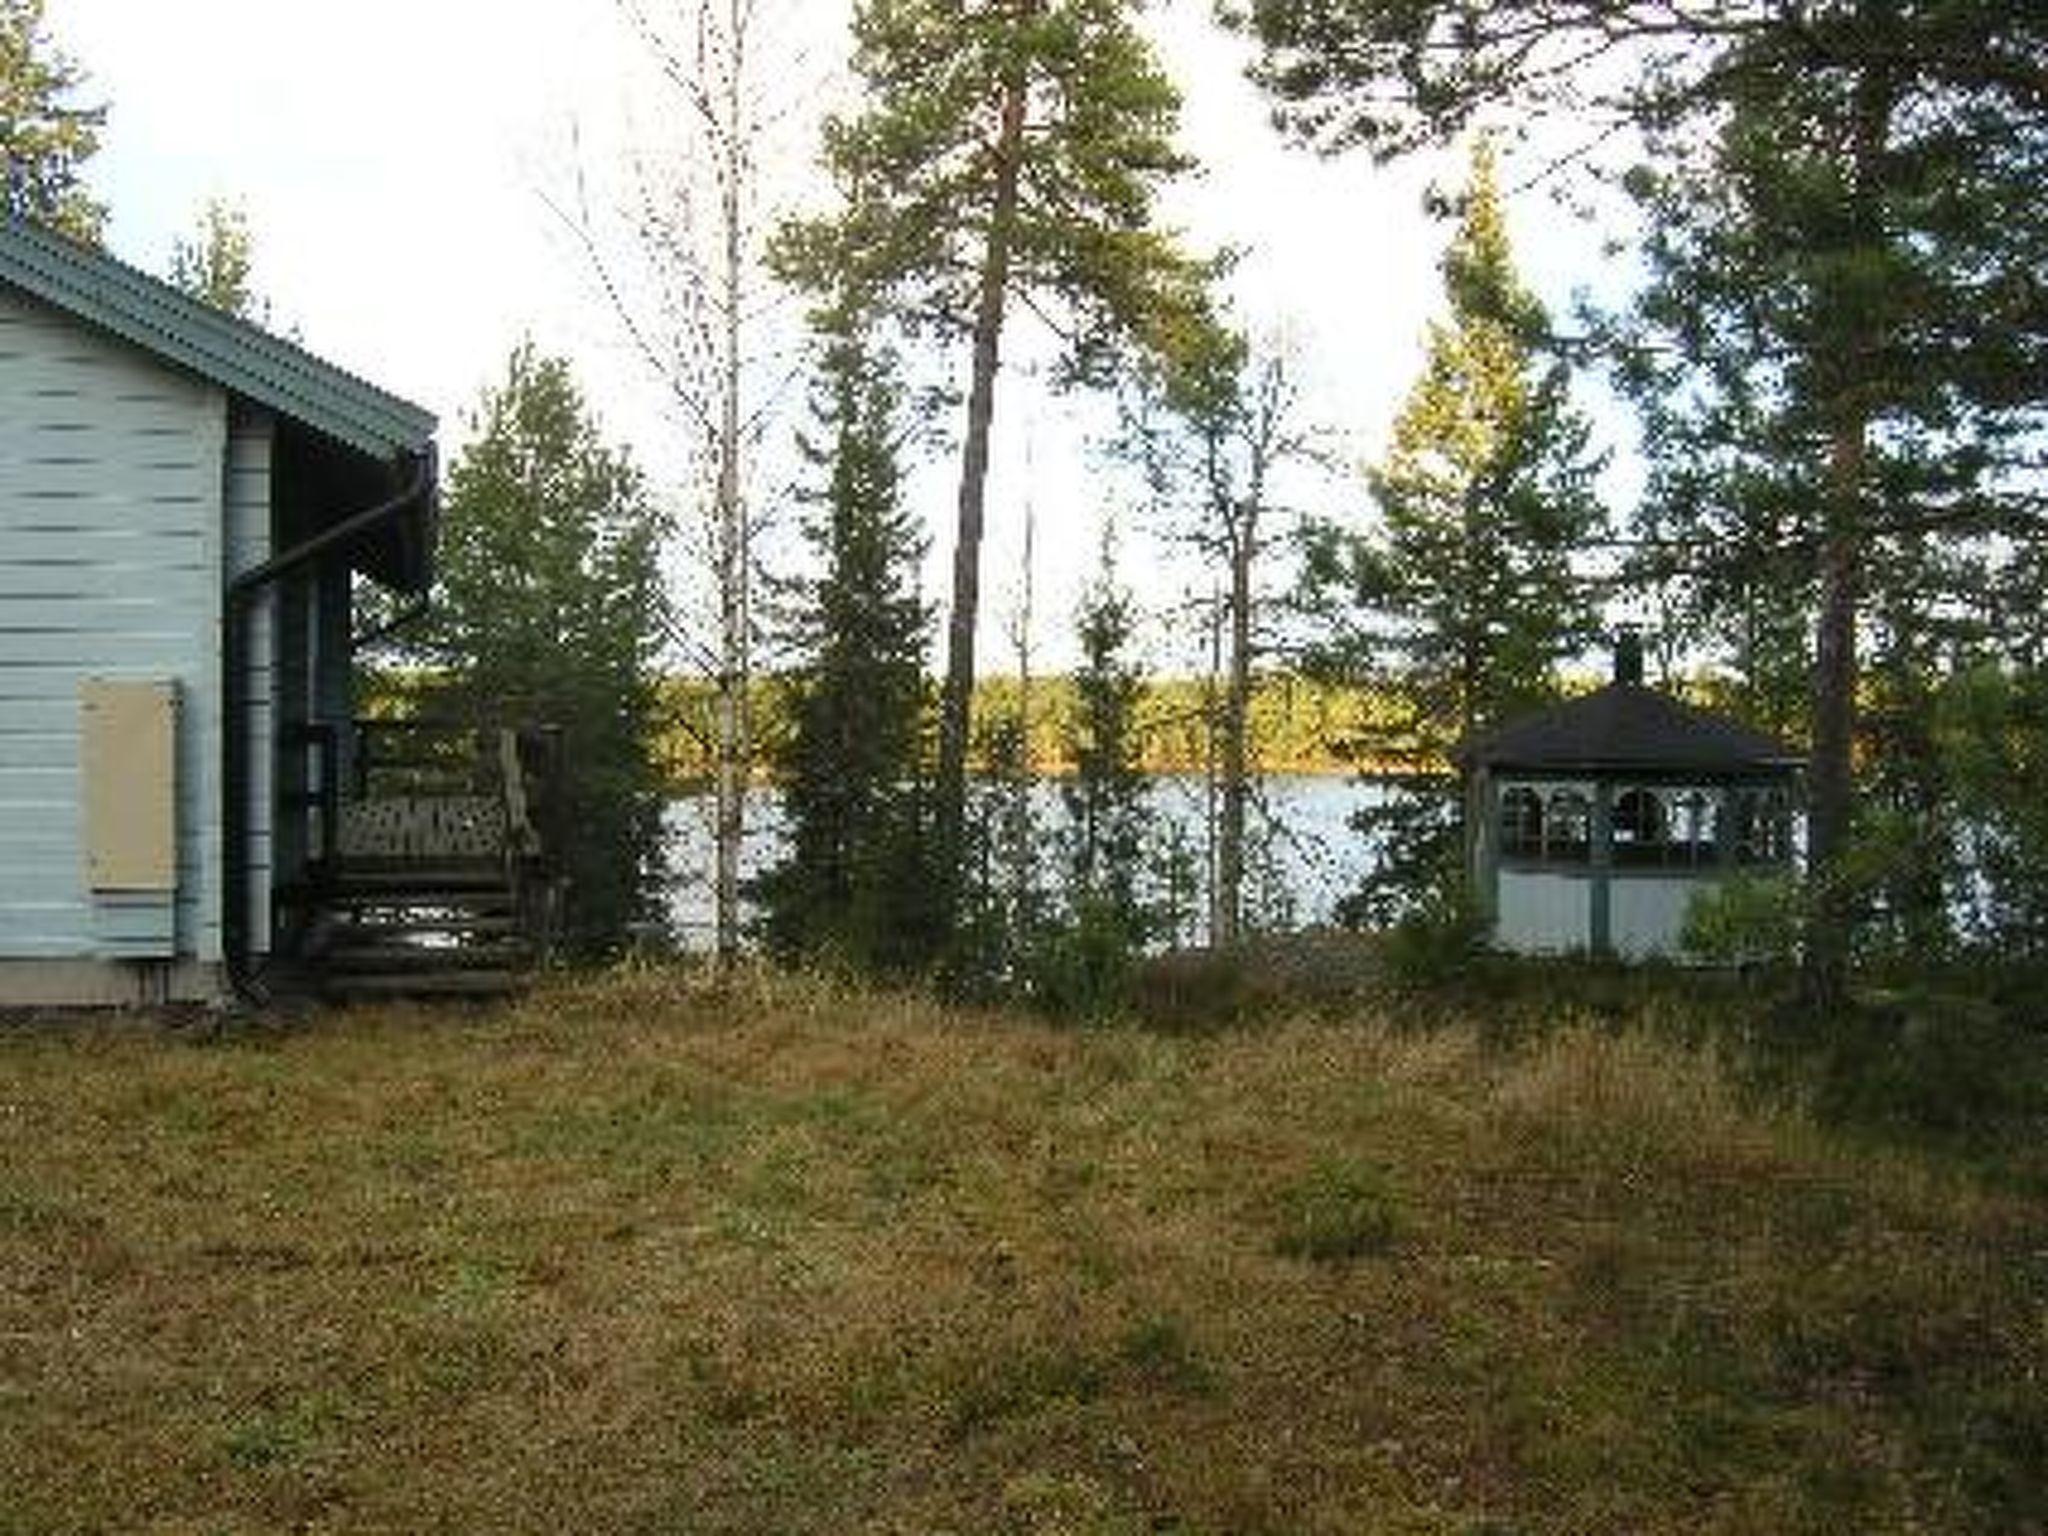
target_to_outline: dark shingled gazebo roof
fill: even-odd
[[[1691,707],[1634,682],[1615,682],[1591,694],[1512,721],[1462,743],[1455,755],[1460,764],[1488,769],[1659,772],[1725,776],[1783,773],[1801,765],[1803,758],[1783,742],[1718,715]]]

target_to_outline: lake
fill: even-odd
[[[1364,843],[1344,823],[1375,791],[1346,777],[1330,775],[1273,775],[1259,781],[1253,820],[1254,841],[1264,828],[1266,855],[1248,874],[1247,899],[1253,906],[1278,911],[1284,899],[1287,922],[1298,927],[1329,921],[1340,898],[1354,888],[1363,863]],[[680,798],[671,803],[667,817],[677,881],[671,900],[672,921],[685,948],[708,949],[713,929],[712,866],[714,803],[709,795]],[[1153,801],[1163,820],[1162,840],[1177,837],[1199,855],[1209,800],[1207,780],[1198,775],[1165,775],[1153,779]],[[785,843],[779,796],[773,788],[757,788],[749,793],[747,838],[742,857],[743,878],[773,865],[782,857]],[[1041,827],[1056,828],[1063,818],[1057,780],[1044,780],[1033,786]]]

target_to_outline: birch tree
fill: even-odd
[[[175,244],[170,267],[170,282],[182,291],[231,315],[259,325],[268,324],[270,304],[259,295],[254,283],[254,238],[246,212],[239,205],[218,197],[203,204],[194,235]]]
[[[1228,947],[1243,937],[1248,827],[1255,785],[1250,736],[1250,705],[1256,667],[1267,643],[1260,620],[1265,562],[1281,541],[1279,480],[1322,462],[1317,434],[1302,421],[1299,386],[1287,353],[1271,343],[1255,348],[1238,334],[1213,327],[1158,386],[1168,421],[1145,428],[1145,454],[1154,489],[1184,516],[1181,534],[1216,573],[1222,683],[1211,730],[1215,758],[1217,798],[1209,926],[1211,943]]]
[[[580,179],[574,204],[560,210],[642,361],[660,384],[683,425],[700,516],[686,520],[684,554],[710,580],[714,609],[708,639],[686,625],[680,636],[692,665],[713,679],[713,718],[706,736],[714,777],[713,898],[716,956],[729,966],[741,947],[741,863],[746,834],[746,797],[756,756],[748,704],[754,668],[754,544],[763,513],[751,461],[774,409],[774,392],[755,364],[777,350],[769,338],[776,297],[763,266],[765,180],[779,127],[800,104],[802,53],[792,35],[802,18],[794,0],[616,0],[658,83],[663,138],[634,148],[623,230],[592,205],[592,192]]]

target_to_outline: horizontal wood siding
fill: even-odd
[[[0,959],[132,954],[157,917],[132,898],[96,901],[85,888],[79,767],[79,682],[86,677],[176,680],[180,691],[177,931],[180,951],[203,960],[219,956],[217,872],[212,868],[220,802],[215,738],[219,712],[220,517],[228,415],[226,395],[17,293],[0,290]]]
[[[274,585],[261,591],[251,603],[245,634],[246,761],[248,765],[246,869],[247,934],[253,951],[266,954],[270,948],[277,711],[276,618],[278,599]],[[225,570],[222,582],[265,561],[272,554],[272,458],[275,420],[266,412],[237,404],[230,412],[224,490]],[[222,790],[216,778],[213,804],[221,805]]]

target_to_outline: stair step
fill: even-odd
[[[331,996],[369,998],[447,996],[489,997],[510,995],[524,986],[525,974],[514,969],[378,973],[331,973],[325,978],[324,989]]]
[[[329,971],[339,973],[466,971],[522,966],[532,959],[530,950],[522,944],[494,944],[485,946],[410,946],[404,945],[344,946],[333,949],[323,959]]]
[[[493,888],[423,888],[403,890],[338,891],[325,898],[323,905],[333,909],[350,911],[440,909],[478,914],[510,912],[516,904],[514,894],[505,886]]]
[[[501,866],[421,866],[385,871],[348,871],[333,883],[332,894],[343,894],[419,890],[510,890],[510,882]]]
[[[517,892],[501,861],[458,858],[345,865],[333,881],[304,889],[300,905],[309,913],[310,964],[318,974],[323,992],[338,999],[405,997],[497,997],[519,990],[538,959],[520,924]]]
[[[404,940],[408,935],[439,934],[480,939],[517,936],[520,931],[517,919],[508,913],[477,912],[473,911],[415,912],[402,916],[376,919],[354,918],[334,933],[332,943],[352,945]]]

